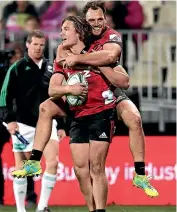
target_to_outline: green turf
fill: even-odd
[[[176,211],[176,207],[174,206],[109,206],[111,207],[107,207],[107,212],[174,212]],[[88,212],[87,208],[85,207],[50,207],[51,211],[54,212]],[[0,207],[0,212],[16,212],[16,208],[15,207],[11,207],[5,206],[7,207]],[[35,211],[34,207],[33,209],[27,209],[27,212],[35,212]]]

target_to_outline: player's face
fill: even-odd
[[[76,31],[75,26],[74,28],[74,23],[71,21],[66,20],[63,24],[61,29],[61,33],[62,43],[63,47],[68,48],[69,48],[77,44],[79,40],[79,35]]]
[[[45,46],[45,38],[42,38],[32,37],[32,41],[31,43],[27,43],[28,53],[31,57],[35,59],[39,59],[43,57],[43,54]]]
[[[92,33],[97,36],[99,36],[105,28],[106,24],[106,20],[104,15],[102,9],[92,10],[91,8],[87,11],[86,16],[86,20],[92,27]]]

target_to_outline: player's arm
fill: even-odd
[[[100,67],[98,68],[103,75],[107,78],[110,83],[116,87],[118,87],[124,89],[128,89],[129,85],[129,76],[126,72],[124,68],[121,66],[119,65],[113,68],[109,67]]]
[[[50,97],[59,98],[69,93],[69,86],[65,85],[62,85],[62,84],[64,80],[64,75],[59,73],[55,73],[51,78],[50,80],[49,87],[49,95]]]
[[[65,78],[64,73],[64,71],[61,66],[60,66],[55,62],[57,61],[54,61],[53,70],[54,68],[54,73],[51,78],[50,80],[48,92],[50,97],[59,98],[63,96],[68,93],[68,86],[62,84]]]
[[[116,34],[110,34],[106,39],[104,44],[103,45],[103,50],[97,51],[98,52],[93,52],[87,55],[80,57],[78,63],[85,63],[89,65],[98,67],[99,66],[106,66],[114,63],[120,58],[122,49],[122,41],[120,35]]]
[[[65,95],[69,92],[69,86],[65,85],[62,84],[65,78],[64,76],[64,72],[61,66],[56,62],[57,60],[61,60],[62,58],[66,56],[65,53],[65,52],[61,44],[60,44],[57,49],[57,52],[56,59],[54,62],[54,67],[53,65],[54,70],[54,74],[52,76],[50,80],[48,92],[50,97],[59,98]]]
[[[64,79],[65,79],[64,75],[64,71],[63,70],[58,64],[54,62],[54,75],[51,77],[49,85],[49,95],[50,97],[59,98],[65,95],[74,95],[78,96],[80,95],[84,95],[88,92],[87,91],[86,85],[85,85],[81,83],[77,83],[73,85],[71,85],[63,84]]]
[[[60,44],[57,49],[56,62],[57,64],[63,67],[65,62],[65,58],[72,55],[73,57],[74,53],[73,55],[71,51],[70,53],[67,49],[67,51],[63,49],[62,45]],[[85,64],[87,65],[81,64],[76,64],[74,67],[75,69],[80,70],[85,70],[90,68],[89,65]]]
[[[16,90],[17,74],[16,74],[18,70],[17,69],[17,63],[14,63],[8,70],[2,86],[0,93],[0,107],[6,107],[7,109],[7,111],[4,118],[7,123],[11,122],[16,121],[16,114],[14,110],[13,109],[13,101],[16,97]]]
[[[56,56],[55,62],[56,61],[58,64],[58,61],[62,60],[63,58],[67,56],[66,52],[63,48],[62,44],[60,44],[57,49]]]
[[[95,52],[88,53],[76,55],[71,55],[65,58],[65,63],[70,67],[74,67],[78,64],[84,64],[92,66],[97,66],[95,67],[101,66],[105,66],[116,62],[119,57],[120,57],[121,53],[121,47],[118,43],[114,42],[108,42],[103,45],[103,50],[102,50]]]
[[[102,50],[95,52],[83,54],[78,56],[77,59],[77,63],[86,64],[93,66],[103,66],[111,64],[116,62],[118,57],[120,57],[121,53],[121,46],[119,44],[115,43],[105,43],[103,46],[103,50]]]

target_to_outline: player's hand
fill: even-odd
[[[73,85],[71,85],[71,89],[70,92],[72,95],[79,96],[86,96],[88,92],[88,89],[86,85],[82,83],[77,83]]]
[[[73,52],[69,51],[67,51],[66,54],[68,56],[77,55],[79,54],[74,54]]]
[[[78,55],[71,55],[67,57],[66,57],[64,62],[64,66],[68,66],[66,67],[70,68],[74,67],[77,63],[78,59]]]
[[[17,123],[18,122],[11,122],[9,123],[8,124],[7,129],[11,135],[15,135],[15,132],[18,131],[19,131],[19,127]]]
[[[62,66],[63,69],[67,69],[71,68],[67,65],[66,58],[63,58],[59,60],[58,61],[57,63],[61,66]]]
[[[65,137],[66,137],[66,133],[64,129],[60,129],[60,131],[59,129],[57,133],[60,141],[61,140]]]

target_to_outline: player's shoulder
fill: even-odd
[[[24,70],[24,62],[25,64],[24,58],[21,59],[15,62],[10,66],[9,65],[8,72],[13,74],[14,72],[17,76],[18,74],[20,71],[20,70]]]
[[[121,36],[119,32],[109,27],[108,27],[105,32],[105,36],[106,36],[110,37],[108,36],[113,35]]]
[[[14,63],[12,64],[10,68],[17,70],[15,71],[22,69],[24,69],[22,68],[26,65],[26,61],[24,57],[18,60]]]
[[[15,63],[17,66],[22,65],[27,63],[27,61],[25,57],[24,57],[20,59],[15,62]]]
[[[108,42],[113,42],[122,43],[122,41],[121,36],[119,32],[111,28],[107,28],[106,32],[105,30],[105,34],[104,37],[105,35],[105,40],[110,41]]]
[[[56,58],[53,63],[53,73],[64,73],[64,70],[62,66],[61,67],[61,63],[60,65],[56,60]]]

